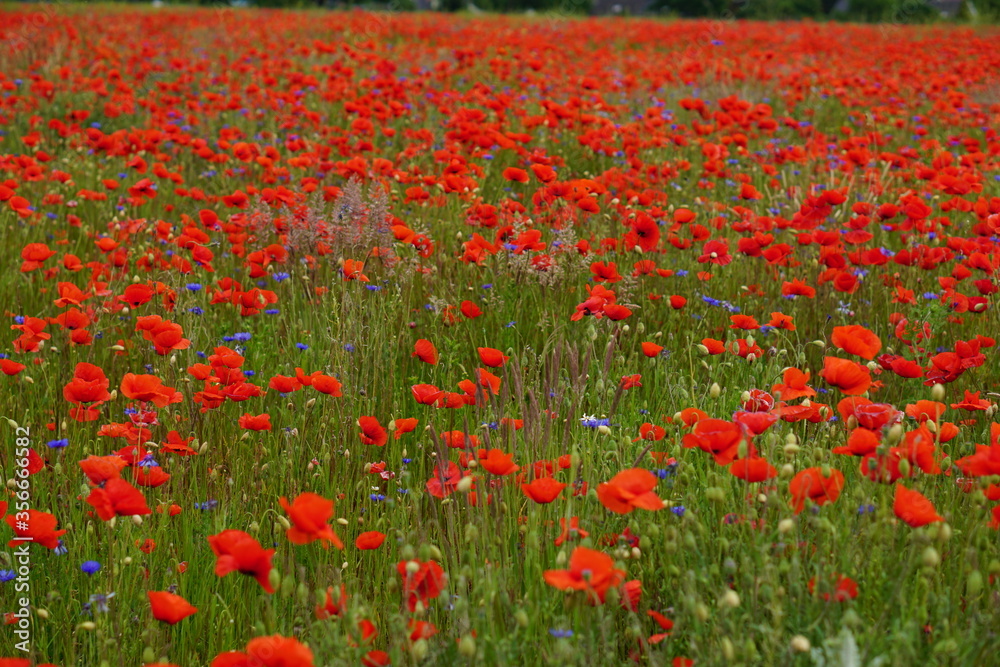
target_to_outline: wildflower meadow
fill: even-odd
[[[982,27],[522,16],[79,5],[0,6],[0,434],[0,667],[318,667],[348,665],[991,665],[1000,661],[1000,315],[1000,29]]]

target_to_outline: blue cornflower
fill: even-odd
[[[89,611],[92,609],[100,613],[105,613],[109,611],[108,602],[111,598],[115,596],[114,592],[106,594],[93,594],[89,597],[90,602],[84,605],[85,610]]]
[[[90,560],[82,563],[80,567],[81,571],[88,575],[92,575],[100,571],[102,567],[100,563],[96,561]]]
[[[584,416],[580,418],[581,425],[590,428],[596,428],[600,426],[610,426],[610,419],[606,418],[598,418],[591,416],[584,415]]]
[[[57,439],[46,442],[49,448],[63,448],[67,447],[69,443],[68,439],[62,438],[64,439]]]
[[[140,460],[136,465],[140,467],[155,467],[159,466],[158,462],[154,458],[152,453],[149,453]]]
[[[686,507],[680,505],[670,508],[672,513],[679,517],[683,517],[686,511]]]
[[[13,570],[0,570],[0,583],[4,583],[12,580],[16,578],[16,572]]]

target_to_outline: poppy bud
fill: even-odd
[[[457,492],[465,493],[469,492],[472,488],[474,481],[474,477],[471,475],[469,475],[464,477],[457,483],[456,488]]]
[[[921,558],[921,561],[924,566],[928,568],[937,568],[940,564],[940,556],[936,550],[932,546],[928,546],[924,551]]]
[[[131,518],[132,523],[136,526],[141,526],[143,522],[142,516],[138,515],[132,515]]]
[[[566,564],[567,558],[565,550],[558,552],[556,559],[556,564],[561,567]]]
[[[721,647],[724,658],[728,661],[731,662],[735,660],[735,648],[731,641],[728,637],[724,637],[721,642]]]
[[[117,389],[113,389],[110,393],[110,397],[109,401],[115,401],[118,396],[118,391]]]
[[[281,526],[282,529],[287,531],[291,528],[291,524],[285,516],[279,515],[277,517],[277,521]]]
[[[91,621],[87,621],[80,623],[77,627],[78,630],[88,631],[92,631],[96,629],[96,624]]]
[[[932,386],[931,392],[931,397],[933,401],[939,402],[943,400],[945,396],[945,388],[941,383],[937,383]]]
[[[49,612],[45,609],[37,609],[35,613],[38,618],[45,620],[49,618]]]
[[[696,347],[701,355],[705,356],[709,355],[710,351],[709,351],[708,347],[703,344],[697,344]]]
[[[707,622],[710,617],[710,612],[707,606],[700,602],[695,605],[694,610],[695,615],[697,619],[701,622]]]
[[[733,589],[729,589],[719,598],[719,606],[725,608],[735,608],[740,606],[741,601],[739,595]]]
[[[255,521],[250,524],[249,529],[250,532],[255,534],[259,532],[260,527],[258,523]]]
[[[712,399],[718,399],[721,394],[721,388],[717,383],[713,383],[709,390],[709,394]]]
[[[460,640],[458,649],[460,654],[465,657],[470,658],[474,657],[476,654],[476,644],[475,640],[472,636],[467,634]]]
[[[426,657],[429,649],[428,642],[422,638],[413,643],[410,650],[411,655],[415,661],[419,662],[424,660]]]
[[[802,653],[810,652],[811,644],[807,637],[800,635],[796,635],[791,639],[790,646],[793,652]]]
[[[611,429],[607,426],[602,424],[597,427],[597,431],[603,435],[610,435],[611,433]]]
[[[983,578],[981,572],[978,570],[974,570],[967,576],[966,589],[967,598],[976,598],[982,592],[983,586]]]
[[[281,582],[281,595],[286,598],[290,597],[294,591],[295,587],[295,579],[293,575],[289,574],[284,577]]]
[[[782,466],[779,474],[781,478],[786,479],[791,477],[795,474],[794,467],[790,464],[786,464]]]
[[[639,547],[632,547],[631,551],[631,555],[632,559],[639,559],[641,556],[641,551]]]
[[[908,478],[910,474],[911,470],[911,465],[907,459],[900,459],[898,466],[900,475],[904,478]]]
[[[25,375],[23,379],[28,383],[30,384],[34,384],[34,382],[33,377]]]
[[[528,615],[523,609],[519,609],[514,613],[514,617],[519,627],[524,628],[528,627],[530,620]]]
[[[783,449],[784,452],[787,457],[792,458],[800,451],[800,447],[796,444],[786,444]]]
[[[948,523],[935,524],[938,530],[936,538],[939,542],[943,543],[947,542],[950,538],[952,534],[952,529]]]
[[[939,429],[935,421],[929,420],[925,422],[925,425],[930,432],[936,434]]]

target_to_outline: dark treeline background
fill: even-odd
[[[655,14],[685,17],[715,17],[761,19],[794,19],[799,18],[872,22],[921,23],[945,19],[963,21],[993,21],[1000,17],[1000,0],[384,0],[380,2],[369,0],[234,0],[234,4],[268,7],[322,7],[339,8],[360,7],[401,11],[419,10],[509,12],[558,12],[578,14]],[[219,5],[219,0],[200,0],[201,4]]]

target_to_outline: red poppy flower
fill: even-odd
[[[647,357],[653,358],[657,356],[661,353],[664,348],[663,347],[651,342],[643,342],[641,345],[642,353]]]
[[[833,357],[824,357],[824,370],[820,374],[827,383],[838,388],[845,394],[855,396],[865,393],[872,384],[870,372],[865,366],[849,360]]]
[[[597,491],[599,501],[608,509],[619,514],[628,514],[637,508],[656,511],[665,507],[664,502],[652,491],[658,482],[656,478],[649,470],[634,468],[619,473],[608,482],[599,485]]]
[[[510,356],[505,355],[499,350],[491,348],[479,347],[477,349],[480,359],[484,365],[494,368],[503,366]]]
[[[371,550],[379,548],[383,543],[386,538],[385,534],[378,531],[369,531],[361,533],[356,539],[355,546],[360,550]]]
[[[499,449],[494,448],[486,452],[480,449],[478,462],[481,467],[491,474],[499,476],[505,476],[518,471],[520,467],[514,464],[512,455],[506,453]]]
[[[751,483],[764,481],[773,478],[777,476],[777,470],[763,458],[752,457],[735,460],[729,467],[729,471],[733,476]]]
[[[151,605],[152,614],[155,619],[172,625],[197,612],[199,610],[182,597],[168,592],[147,591],[147,595]]]
[[[17,514],[6,515],[4,519],[15,533],[15,538],[8,542],[8,547],[15,547],[25,542],[31,542],[53,550],[59,546],[59,538],[68,531],[55,529],[59,522],[54,515],[45,512],[29,509],[27,520],[17,520]]]
[[[415,612],[418,602],[426,607],[431,599],[435,599],[440,595],[447,581],[447,577],[439,564],[434,561],[423,562],[416,560],[404,561],[397,563],[397,571],[402,579],[404,599],[410,612]]]
[[[828,601],[832,600],[840,602],[858,598],[858,587],[856,582],[848,577],[833,573],[829,579],[831,586],[833,592],[822,592],[821,596],[823,600]],[[811,594],[815,592],[816,584],[816,578],[812,577],[807,584],[808,589]]]
[[[464,316],[469,319],[473,319],[482,315],[482,311],[476,304],[471,301],[465,300],[460,305],[460,310],[463,315]]]
[[[102,520],[107,521],[116,516],[148,515],[152,513],[146,502],[145,498],[139,490],[120,477],[115,477],[106,481],[103,487],[94,488],[86,499],[87,503],[93,506],[98,515]]]
[[[264,550],[256,539],[243,531],[235,530],[226,530],[207,538],[213,552],[217,558],[215,571],[218,576],[222,577],[234,571],[253,577],[267,593],[273,593],[274,589],[269,581],[275,549]]]
[[[868,329],[859,325],[835,326],[831,336],[831,344],[848,353],[857,355],[865,359],[872,360],[880,351],[882,344],[880,339]]]
[[[625,572],[614,567],[614,560],[604,553],[582,547],[576,547],[571,554],[568,570],[546,570],[543,576],[547,584],[561,590],[587,591],[589,600],[593,603],[603,603],[608,590],[619,586],[624,582]]]
[[[272,427],[269,413],[265,413],[260,415],[253,415],[246,413],[239,418],[238,423],[239,427],[251,431],[271,431]]]
[[[545,504],[553,502],[562,492],[566,488],[567,484],[558,481],[551,477],[546,476],[537,478],[531,482],[521,485],[522,492],[529,498],[536,503]]]
[[[342,396],[341,388],[342,384],[334,377],[319,373],[314,373],[311,377],[311,386],[317,391],[324,394],[335,397]]]
[[[697,447],[713,455],[717,464],[722,465],[727,465],[735,459],[740,442],[746,439],[743,431],[738,424],[725,420],[710,418],[703,418],[696,422],[690,434],[685,435],[682,440],[683,446],[687,448]]]
[[[932,503],[920,492],[908,489],[901,484],[896,484],[893,505],[893,511],[896,516],[912,527],[920,527],[935,522],[941,522],[945,520],[937,513]]]
[[[334,587],[327,587],[324,604],[315,606],[315,615],[318,620],[324,620],[331,617],[338,618],[342,616],[347,610],[347,602],[348,598],[345,585],[341,584],[336,599],[334,596]]]
[[[343,543],[327,523],[334,513],[334,502],[314,493],[306,492],[297,496],[291,504],[283,496],[278,500],[293,523],[292,527],[285,532],[291,543],[302,545],[320,540],[323,547],[327,548],[327,543],[332,544],[338,548],[343,549]]]
[[[383,447],[388,441],[388,434],[385,428],[381,426],[377,418],[370,416],[363,416],[358,419],[358,425],[361,429],[359,436],[363,444]]]
[[[829,469],[829,476],[825,476],[822,467],[812,467],[803,470],[796,474],[790,482],[789,489],[792,496],[792,505],[796,514],[800,513],[805,507],[807,499],[818,505],[822,505],[834,502],[839,496],[844,485],[844,476],[842,472],[836,469]]]
[[[414,418],[400,418],[402,419],[397,419],[390,423],[390,429],[394,429],[394,439],[398,440],[406,433],[414,431],[418,424],[418,419]]]
[[[210,667],[314,667],[314,659],[311,650],[296,639],[279,635],[253,638],[247,645],[246,652],[228,652],[220,654],[212,661]]]
[[[433,365],[438,364],[438,354],[436,348],[429,340],[423,339],[418,339],[414,346],[414,351],[411,356],[419,358],[423,362]]]

